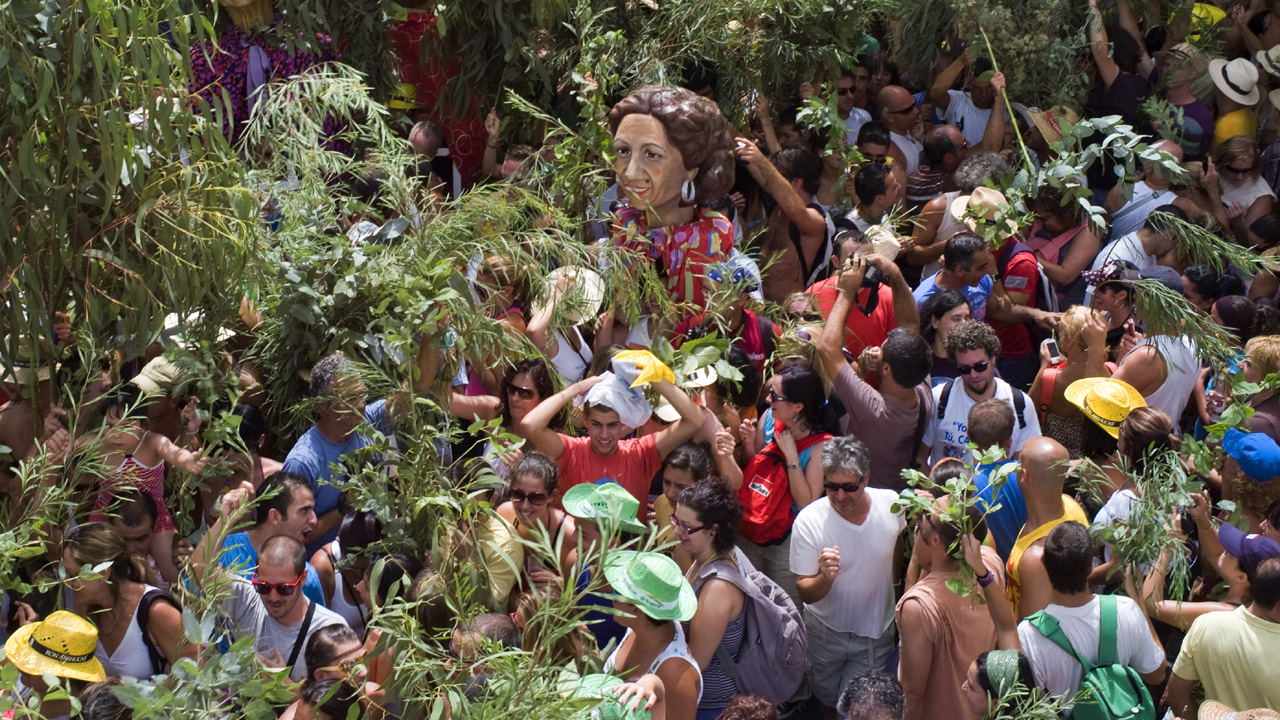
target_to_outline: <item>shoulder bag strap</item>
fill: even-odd
[[[157,601],[161,601],[178,608],[177,602],[164,591],[157,589],[146,591],[138,604],[136,620],[141,632],[143,643],[147,650],[152,669],[153,675],[163,674],[169,668],[169,663],[166,657],[156,646],[149,634],[149,618],[151,606]]]
[[[1100,613],[1100,632],[1099,636],[1098,665],[1104,666],[1115,665],[1118,661],[1117,632],[1118,617],[1117,600],[1115,595],[1103,595],[1099,597]]]
[[[316,603],[308,598],[304,598],[308,603],[308,607],[306,616],[297,636],[286,665],[289,673],[291,674],[307,637],[308,633],[315,611]]]
[[[936,409],[936,418],[941,421],[944,417],[949,400],[949,396],[955,382],[955,377],[946,382],[940,394],[938,405]]]
[[[1085,674],[1092,670],[1094,665],[1078,653],[1062,631],[1057,619],[1045,611],[1041,610],[1026,619],[1041,635],[1068,653],[1080,663]]]
[[[915,390],[918,402],[918,419],[911,446],[916,452],[919,449],[928,419],[926,411],[927,402],[924,394],[918,386]],[[911,460],[911,466],[914,470],[919,468],[914,455]]]
[[[1042,387],[1038,407],[1041,422],[1043,422],[1051,404],[1056,377],[1060,370],[1060,366],[1053,366],[1045,369],[1041,377]]]

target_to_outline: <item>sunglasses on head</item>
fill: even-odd
[[[839,491],[843,491],[847,494],[852,494],[858,492],[861,487],[861,483],[851,483],[839,484],[824,482],[823,487],[826,493],[833,494]]]
[[[969,365],[957,365],[958,376],[965,376],[975,371],[979,373],[985,372],[989,368],[990,364],[988,361],[982,361]]]
[[[297,590],[299,586],[305,579],[306,573],[304,572],[294,581],[290,583],[275,584],[258,581],[256,573],[251,580],[251,584],[254,590],[260,595],[264,596],[269,595],[273,590],[282,597],[287,597],[293,595]]]
[[[518,489],[513,489],[510,493],[511,500],[515,503],[527,502],[533,505],[540,505],[544,504],[548,501],[549,497],[548,493],[540,492],[527,493]]]
[[[327,672],[332,672],[339,671],[347,675],[353,674],[353,671],[364,666],[364,656],[363,653],[355,657],[340,661],[337,665],[322,667],[315,669]]]
[[[508,390],[508,395],[517,395],[522,399],[527,401],[535,399],[536,394],[535,389],[522,387],[511,383]]]

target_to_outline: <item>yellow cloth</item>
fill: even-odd
[[[1024,525],[1010,555],[1007,565],[1008,581],[1006,591],[1015,616],[1019,615],[1020,587],[1019,564],[1023,555],[1032,544],[1044,538],[1059,524],[1070,521],[1078,522],[1087,527],[1089,522],[1085,514],[1076,501],[1067,495],[1062,496],[1064,512],[1059,518],[1044,524],[1028,532]]]
[[[1180,653],[1173,667],[1173,672],[1185,680],[1200,681],[1204,686],[1207,700],[1217,701],[1233,708],[1280,708],[1280,624],[1263,620],[1241,607],[1232,612],[1210,612],[1196,619],[1183,641]]]
[[[517,533],[507,521],[494,513],[489,513],[483,521],[477,521],[475,533],[485,567],[488,573],[489,588],[497,608],[505,608],[511,591],[517,582],[518,569],[524,567],[524,548],[516,539]]]
[[[1252,108],[1242,108],[1225,115],[1218,119],[1215,125],[1213,140],[1213,145],[1218,145],[1238,135],[1244,135],[1252,141],[1256,139],[1258,128],[1256,114]]]
[[[654,519],[658,530],[657,541],[661,544],[676,542],[672,520],[674,509],[665,494],[659,494],[654,503]]]
[[[650,352],[646,350],[624,350],[614,355],[614,361],[629,361],[634,363],[637,369],[637,376],[631,387],[635,387],[657,381],[664,380],[675,383],[675,376],[672,370]]]

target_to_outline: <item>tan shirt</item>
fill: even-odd
[[[970,665],[982,653],[995,648],[996,638],[994,625],[987,608],[981,601],[982,590],[973,581],[974,595],[962,598],[945,586],[947,579],[957,577],[959,572],[930,572],[908,590],[898,603],[895,617],[904,645],[926,637],[933,649],[927,684],[921,702],[930,720],[973,720],[977,717],[970,712],[961,689]],[[982,546],[983,561],[998,587],[1003,585],[1004,575],[1001,559],[992,547]],[[921,622],[904,624],[902,617],[903,608],[909,604],[915,605]],[[923,671],[903,664],[899,669],[900,678]]]

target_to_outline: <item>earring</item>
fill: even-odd
[[[686,179],[682,185],[681,190],[681,198],[684,203],[688,204],[692,204],[695,199],[696,189],[692,180],[693,179]]]

